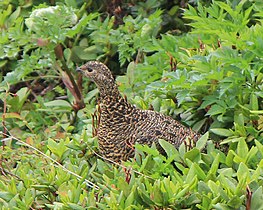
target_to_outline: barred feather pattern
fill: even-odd
[[[90,61],[77,69],[83,72],[84,75],[92,79],[96,84],[100,93],[100,111],[101,109],[100,123],[98,126],[98,137],[100,153],[105,157],[116,162],[124,161],[134,156],[134,147],[135,143],[151,145],[155,143],[158,149],[162,151],[161,147],[159,145],[158,140],[163,139],[174,145],[177,148],[188,138],[196,142],[201,135],[191,129],[186,127],[179,122],[170,117],[154,111],[148,110],[141,110],[132,105],[119,93],[117,85],[115,83],[111,72],[106,65],[97,61]]]

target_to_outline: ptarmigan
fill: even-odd
[[[126,160],[134,156],[134,147],[135,143],[144,144],[151,146],[153,142],[157,145],[157,148],[161,149],[159,143],[159,139],[163,139],[169,142],[178,148],[183,141],[188,138],[196,142],[201,135],[184,126],[180,123],[172,118],[151,110],[141,110],[132,105],[123,97],[121,95],[115,82],[111,72],[107,66],[100,62],[96,61],[90,61],[85,64],[77,68],[77,70],[82,72],[86,76],[95,82],[99,90],[100,96],[100,104],[101,116],[97,134],[98,135],[99,149],[101,154],[108,159],[118,162],[122,160]]]

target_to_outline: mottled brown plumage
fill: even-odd
[[[183,141],[187,138],[189,138],[195,141],[201,136],[172,118],[154,111],[146,110],[141,110],[130,104],[119,92],[116,84],[110,70],[104,64],[97,61],[91,61],[76,69],[79,70],[86,76],[92,79],[96,84],[100,93],[100,104],[101,114],[100,123],[98,126],[98,138],[100,151],[103,156],[114,161],[126,160],[134,155],[134,147],[135,143],[144,144],[151,146],[153,142],[158,146],[158,140],[163,139],[169,142],[178,148]]]

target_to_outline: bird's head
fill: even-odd
[[[77,68],[76,70],[82,72],[83,74],[84,75],[89,78],[96,83],[97,87],[99,88],[100,92],[105,91],[107,91],[107,89],[111,89],[114,88],[115,84],[114,79],[111,72],[107,66],[102,63],[98,61],[90,61],[85,64]]]

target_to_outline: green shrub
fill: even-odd
[[[95,11],[107,11],[120,5],[100,4],[105,1],[58,1],[57,5],[41,4],[37,1],[11,1],[7,0],[0,3],[0,26],[1,30],[0,51],[1,84],[0,89],[1,148],[0,159],[0,209],[257,209],[263,209],[262,201],[263,197],[262,182],[263,161],[262,72],[261,56],[262,52],[262,4],[258,1],[236,1],[226,3],[219,1],[215,1],[209,5],[199,3],[197,7],[189,6],[184,12],[184,20],[178,18],[179,7],[168,2],[151,0],[143,2],[133,1],[135,7],[129,7],[129,2],[124,1],[120,8],[121,16],[114,15],[115,10],[109,11],[110,15],[100,14]],[[126,94],[129,100],[140,108],[147,109],[151,106],[156,110],[178,119],[204,134],[192,149],[182,144],[177,150],[164,140],[160,140],[160,144],[166,153],[166,157],[162,155],[153,147],[137,145],[135,158],[120,165],[111,164],[105,161],[97,154],[98,144],[92,133],[94,124],[91,116],[94,112],[97,90],[86,81],[81,83],[74,70],[76,65],[92,59],[104,60],[118,76],[116,80],[122,93]],[[192,32],[185,34],[177,33],[166,21],[167,14],[183,25],[188,22]],[[79,93],[82,84],[84,96]],[[127,10],[123,10],[123,5],[127,5]]]

